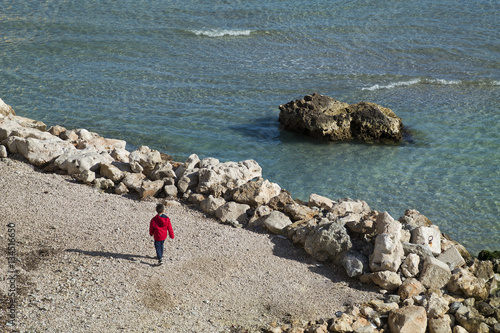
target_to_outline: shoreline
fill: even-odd
[[[42,312],[56,311],[56,305],[80,297],[77,311],[88,306],[85,294],[101,305],[98,314],[92,312],[91,318],[102,319],[105,305],[102,290],[90,287],[88,278],[95,282],[97,266],[100,274],[127,274],[134,282],[117,279],[108,291],[113,294],[124,285],[150,295],[145,299],[128,293],[126,298],[133,303],[125,306],[130,317],[135,314],[134,304],[142,302],[143,310],[155,310],[164,316],[166,306],[173,321],[166,323],[157,316],[156,326],[175,332],[190,332],[194,317],[201,326],[194,331],[207,332],[213,329],[234,329],[276,332],[297,332],[314,327],[336,332],[345,326],[385,333],[393,324],[389,317],[414,307],[425,311],[425,327],[433,325],[434,319],[451,318],[450,304],[458,303],[469,310],[467,301],[470,297],[482,300],[499,299],[496,291],[500,278],[492,261],[480,261],[470,256],[465,248],[440,233],[439,229],[418,212],[409,210],[397,221],[385,213],[373,211],[361,200],[343,199],[336,201],[312,194],[308,202],[299,202],[277,185],[261,178],[261,168],[253,161],[220,163],[209,158],[201,161],[193,154],[183,163],[170,161],[167,155],[142,147],[133,152],[126,152],[124,141],[104,138],[84,130],[69,130],[56,126],[46,131],[43,123],[16,116],[12,109],[7,117],[18,121],[8,125],[1,168],[9,165],[18,171],[5,177],[4,191],[10,191],[4,209],[17,226],[23,226],[23,200],[29,199],[37,204],[50,205],[40,198],[57,194],[47,187],[25,197],[28,187],[42,181],[74,194],[55,197],[60,203],[47,213],[29,205],[25,218],[42,215],[49,221],[53,212],[64,218],[57,223],[38,220],[34,225],[49,232],[45,236],[33,230],[16,231],[15,235],[31,240],[16,243],[22,248],[21,290],[23,306],[38,308],[36,320],[50,326],[50,315],[43,316]],[[130,272],[117,270],[116,263],[143,264],[148,270],[161,269],[152,265],[145,240],[134,241],[134,235],[142,233],[136,224],[133,228],[136,234],[124,230],[115,214],[126,220],[138,213],[133,210],[139,206],[142,224],[150,221],[153,203],[160,201],[168,203],[167,213],[175,215],[173,222],[182,220],[195,240],[206,242],[199,230],[212,232],[218,237],[223,234],[224,247],[218,242],[201,245],[191,241],[173,250],[174,262],[167,263],[179,288],[190,294],[189,283],[200,284],[194,294],[202,294],[205,299],[196,298],[193,308],[181,307],[187,296],[174,293],[162,287],[158,273],[149,271],[149,285],[140,287],[140,268],[134,267]],[[46,273],[56,280],[60,291],[72,287],[71,276],[77,276],[86,288],[61,298],[46,295],[39,298],[40,288],[32,288]],[[424,285],[418,294],[402,299],[401,286],[419,276]],[[176,263],[186,263],[182,249],[200,251],[190,267],[184,267],[182,276],[175,275]],[[429,303],[434,296],[447,305],[435,317],[417,295]],[[500,304],[497,311],[475,323],[475,328],[483,324],[494,329],[500,314]],[[109,235],[128,237],[139,251],[136,255]],[[6,189],[9,183],[23,184],[16,172],[33,180],[33,184],[25,183],[25,191]],[[85,226],[75,224],[68,213],[68,201],[84,220],[89,220]],[[477,281],[472,292],[461,285],[462,278],[468,271]],[[205,292],[220,293],[220,278],[230,287],[229,294],[223,292],[216,303]],[[333,228],[343,235],[323,245],[325,235]],[[407,260],[419,256],[415,273],[407,274],[404,270],[415,264]],[[4,157],[19,154],[37,167]],[[200,271],[212,280],[207,286],[195,275]],[[86,234],[85,241],[66,232],[73,229]],[[452,251],[452,262],[434,259]],[[37,152],[29,143],[50,142]],[[249,286],[259,286],[260,296],[253,294]],[[125,325],[126,316],[117,326],[107,327],[116,330]],[[68,272],[64,266],[69,263],[79,267]],[[417,232],[424,232],[419,241],[412,240]],[[445,271],[430,275],[425,272],[438,269]],[[254,273],[245,276],[250,262]],[[434,284],[433,279],[447,279],[444,283]],[[379,241],[384,234],[393,241]],[[149,292],[159,288],[161,297]],[[82,189],[81,182],[94,185]],[[191,311],[192,316],[185,318],[184,311]],[[110,226],[102,225],[108,219],[113,221]],[[229,258],[221,257],[219,251],[224,251]],[[468,325],[458,317],[457,324]],[[85,327],[104,328],[87,323]],[[199,225],[197,220],[207,220],[206,224]],[[342,248],[331,251],[332,244]],[[57,278],[66,274],[66,282]],[[25,320],[31,317],[21,312]],[[221,321],[212,319],[215,313]],[[262,253],[268,254],[262,262]],[[369,258],[370,266],[363,262]],[[205,311],[200,318],[201,307]]]

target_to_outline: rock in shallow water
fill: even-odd
[[[307,96],[300,100],[292,101],[279,107],[280,111],[279,120],[284,129],[304,134],[312,137],[324,139],[330,141],[354,140],[369,141],[401,141],[403,137],[403,126],[401,118],[397,117],[392,110],[383,107],[374,103],[364,102],[349,105],[338,101],[330,97],[315,93]]]

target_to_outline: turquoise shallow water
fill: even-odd
[[[306,200],[311,192],[335,199],[348,197],[365,200],[372,209],[386,210],[397,219],[408,208],[418,209],[445,232],[466,245],[474,254],[483,249],[498,250],[500,243],[500,32],[499,11],[495,1],[421,1],[414,3],[395,1],[376,3],[365,1],[212,1],[202,4],[192,1],[97,1],[73,2],[61,0],[19,1],[5,0],[0,5],[0,97],[22,115],[71,128],[84,127],[106,136],[126,139],[131,149],[144,144],[169,154],[181,161],[191,154],[234,161],[253,158],[263,167],[264,176],[292,192],[294,197]],[[390,108],[399,116],[412,134],[403,144],[387,145],[352,143],[326,143],[281,131],[278,123],[279,105],[313,92],[324,94],[345,102],[371,101]]]

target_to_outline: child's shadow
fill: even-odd
[[[131,254],[116,253],[100,251],[88,251],[77,249],[66,249],[65,252],[70,252],[83,254],[95,257],[103,257],[108,258],[123,259],[148,265],[152,267],[156,267],[158,265],[151,263],[147,262],[143,260],[139,260],[140,258],[149,259],[154,259],[157,257]]]

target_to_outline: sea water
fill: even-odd
[[[461,242],[474,254],[483,249],[500,249],[500,16],[498,2],[485,0],[459,1],[345,1],[251,0],[239,1],[97,0],[77,1],[55,0],[3,0],[0,4],[0,97],[20,115],[69,128],[86,128],[103,136],[127,140],[130,151],[143,144],[171,155],[182,162],[191,154],[228,161],[254,159],[263,167],[263,176],[291,192],[295,198],[307,200],[311,192],[336,199],[347,197],[366,201],[373,210],[388,211],[396,220],[409,208],[417,209],[453,238]],[[401,144],[328,143],[281,130],[278,123],[279,105],[315,92],[349,103],[370,101],[392,109],[403,121],[410,135]]]

